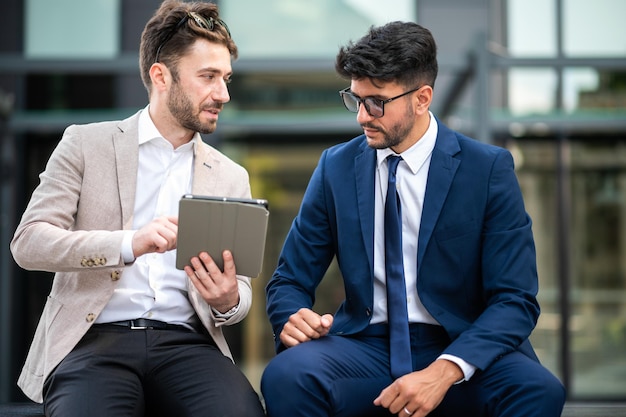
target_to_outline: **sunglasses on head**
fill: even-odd
[[[224,21],[218,18],[217,19],[212,17],[207,18],[195,12],[191,11],[186,14],[177,24],[174,28],[170,30],[165,38],[159,45],[157,49],[154,62],[159,62],[160,53],[163,47],[174,35],[179,29],[191,19],[198,27],[212,31],[214,30],[216,24],[218,24],[224,28],[230,37],[231,35],[228,27]]]

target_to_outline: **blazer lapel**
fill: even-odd
[[[362,237],[368,259],[368,263],[372,269],[374,260],[373,249],[374,221],[375,199],[373,193],[375,188],[374,187],[376,163],[376,153],[374,149],[369,148],[364,140],[361,146],[362,152],[355,157],[354,162],[354,167],[356,182],[357,204],[361,226]]]
[[[438,121],[438,134],[436,144],[432,154],[427,183],[418,241],[418,271],[421,266],[424,253],[440,214],[443,205],[459,165],[461,161],[453,157],[460,151],[460,147],[454,133]]]
[[[122,220],[123,228],[127,230],[132,228],[138,165],[138,128],[139,112],[133,116],[120,122],[119,127],[120,131],[113,134],[113,144],[115,155],[118,187],[119,191],[122,211]]]
[[[219,160],[213,157],[209,151],[209,147],[204,145],[198,134],[195,140],[194,168],[192,186],[192,193],[198,195],[215,195],[216,193],[218,175],[221,169],[221,165]]]

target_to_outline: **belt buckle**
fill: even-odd
[[[139,326],[135,325],[135,320],[131,320],[130,323],[130,329],[133,330],[145,330],[151,328],[148,326]]]

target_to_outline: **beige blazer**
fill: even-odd
[[[11,248],[15,261],[24,269],[56,272],[53,283],[18,383],[26,395],[34,401],[42,402],[43,383],[50,373],[73,348],[91,326],[110,298],[119,280],[124,279],[124,265],[121,261],[122,232],[132,226],[138,164],[138,113],[125,120],[69,126],[50,158],[12,240]],[[250,197],[249,177],[247,171],[204,142],[198,141],[195,153],[192,191],[196,194]],[[238,312],[226,321],[216,321],[209,308],[190,281],[187,282],[189,298],[198,315],[225,356],[232,357],[220,326],[239,322],[246,316],[251,306],[252,295],[249,277],[238,276],[241,303]]]

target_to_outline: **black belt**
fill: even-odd
[[[172,330],[192,332],[195,331],[183,325],[171,324],[162,321],[140,318],[138,319],[97,324],[101,326],[106,325],[111,325],[121,327],[125,327],[132,330]]]

